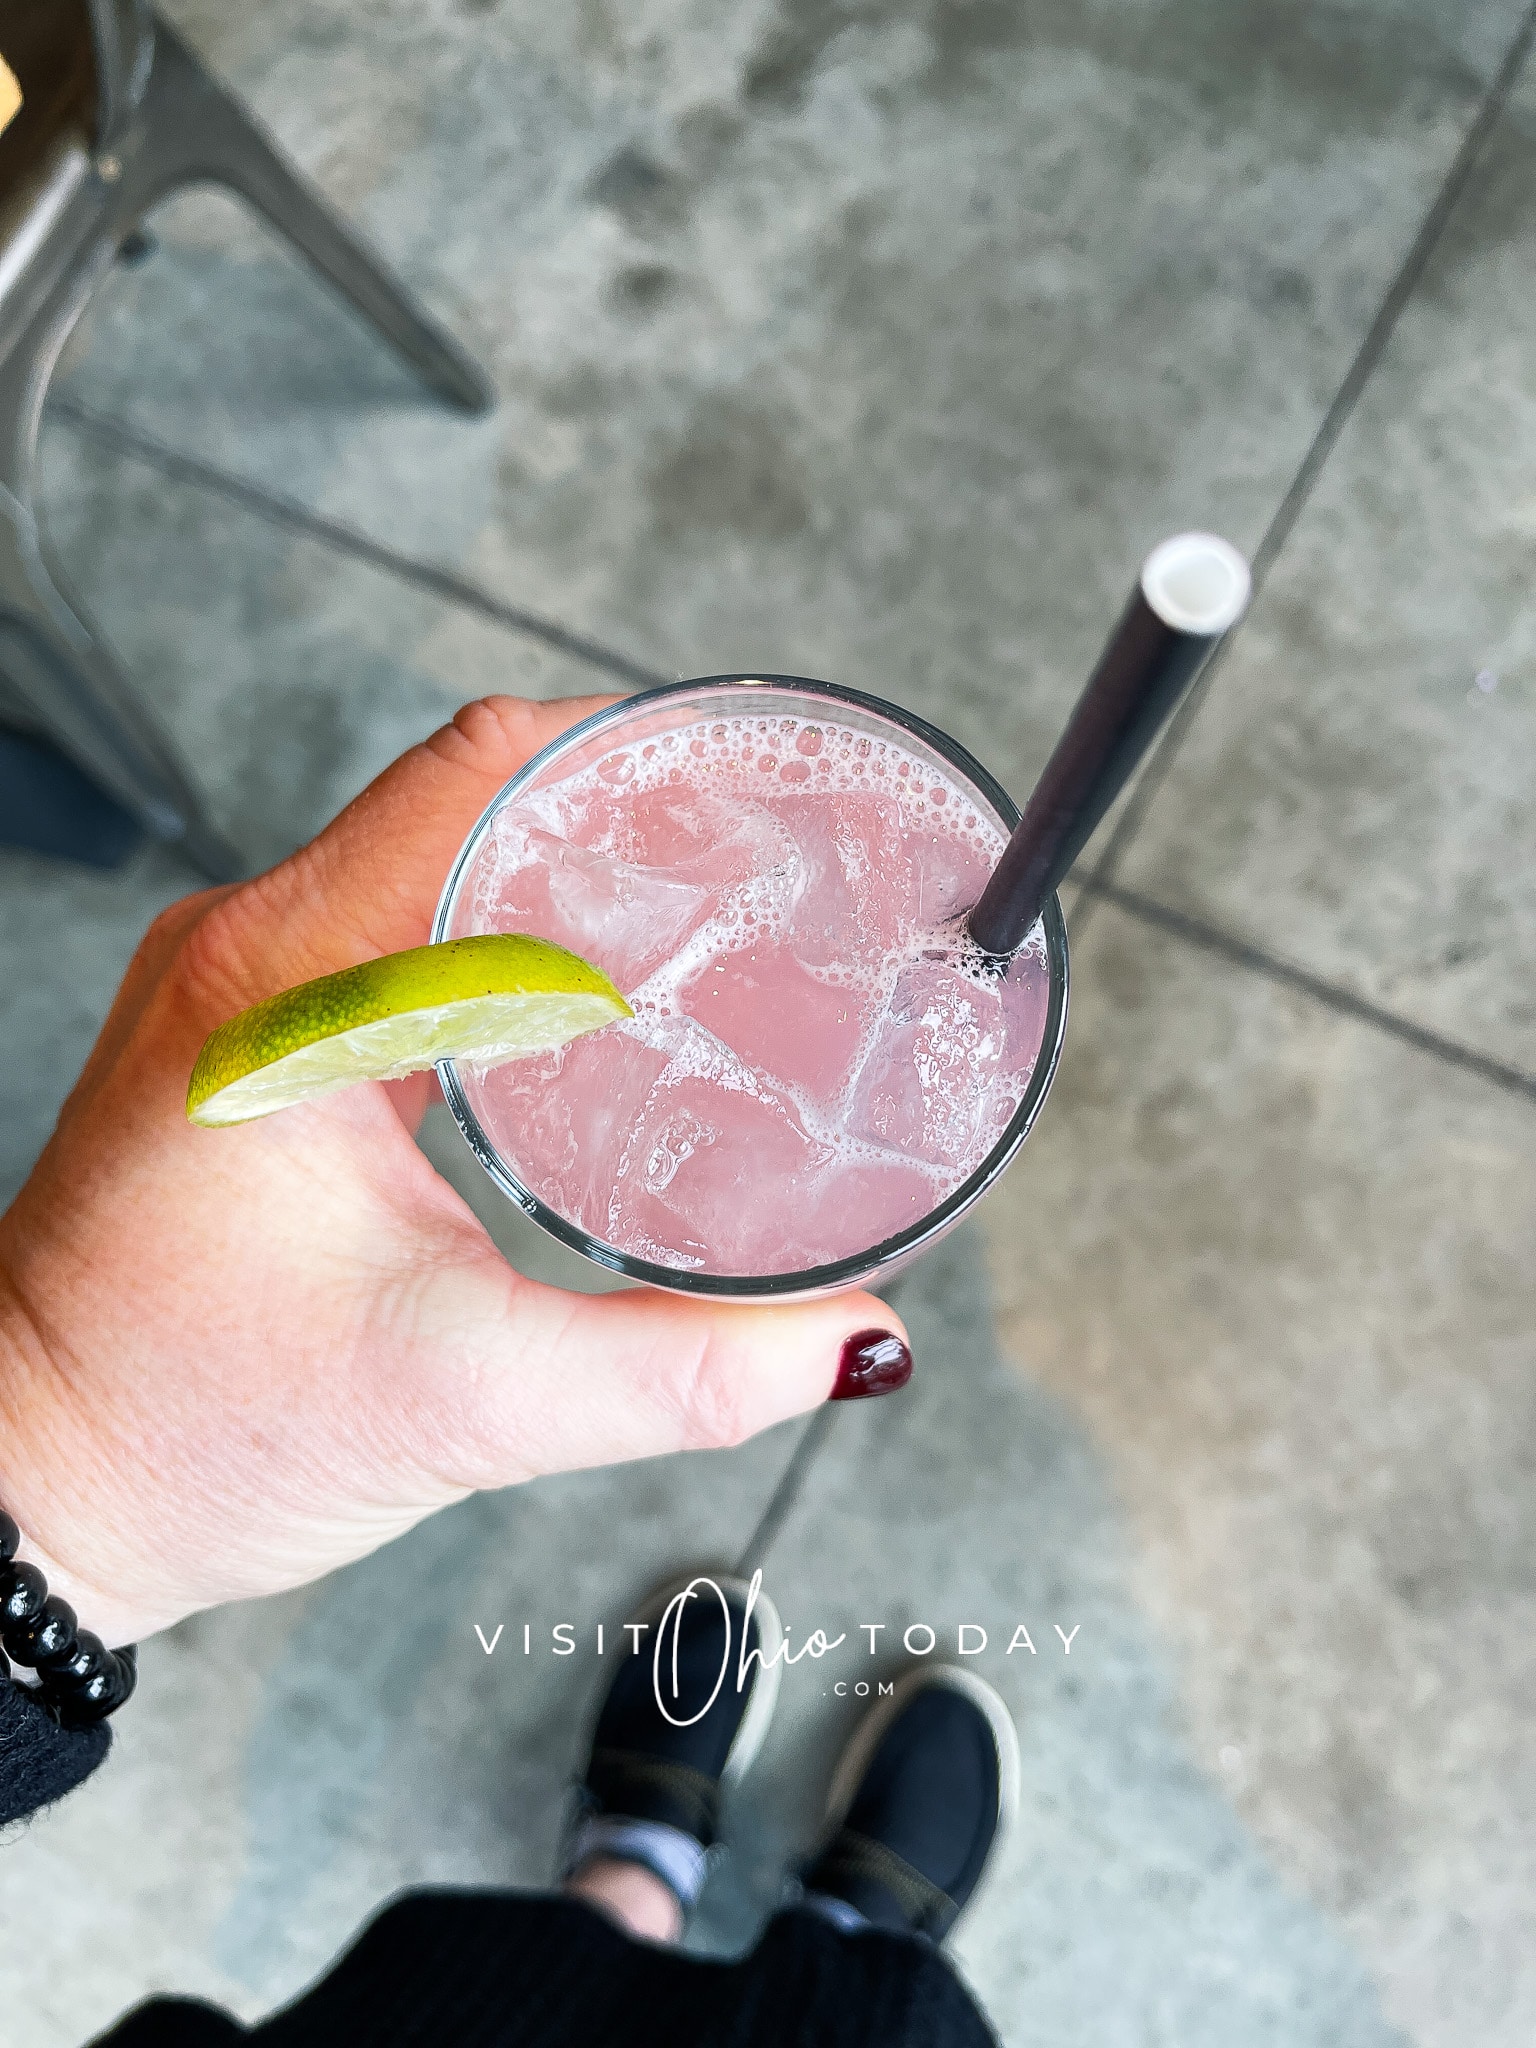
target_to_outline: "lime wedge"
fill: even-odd
[[[523,934],[470,937],[388,955],[282,992],[240,1013],[211,1034],[198,1057],[188,1087],[187,1116],[201,1126],[222,1126],[245,1122],[360,1081],[399,1078],[449,1058],[488,1067],[553,1047],[633,1013],[619,991],[602,971],[558,945]]]

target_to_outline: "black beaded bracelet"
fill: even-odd
[[[62,1726],[81,1726],[101,1720],[121,1706],[133,1692],[137,1674],[137,1648],[110,1650],[89,1630],[78,1629],[74,1610],[61,1598],[49,1594],[44,1576],[34,1565],[15,1561],[21,1535],[14,1521],[0,1509],[0,1677],[9,1678],[11,1661],[36,1669],[38,1680],[37,1696]]]

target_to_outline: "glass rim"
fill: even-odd
[[[620,1275],[666,1290],[737,1301],[820,1296],[858,1285],[907,1260],[943,1233],[994,1184],[1022,1146],[1044,1102],[1059,1063],[1065,1033],[1069,977],[1066,925],[1058,895],[1052,894],[1040,915],[1046,939],[1047,1010],[1040,1048],[1023,1097],[996,1144],[974,1171],[919,1221],[853,1255],[793,1272],[745,1275],[706,1273],[661,1264],[620,1250],[575,1225],[517,1179],[490,1141],[466,1096],[453,1060],[439,1061],[436,1068],[443,1095],[475,1157],[496,1186],[539,1227],[589,1261]],[[811,678],[745,672],[686,679],[630,694],[579,721],[535,753],[486,806],[448,873],[433,920],[431,942],[444,941],[464,876],[503,804],[568,752],[647,705],[718,689],[773,690],[858,708],[917,738],[959,771],[988,802],[1010,834],[1019,821],[1021,810],[1003,786],[962,744],[920,716],[870,694]]]

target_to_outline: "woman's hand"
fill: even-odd
[[[436,1082],[360,1086],[241,1128],[202,1131],[184,1118],[186,1079],[206,1033],[246,1005],[300,981],[425,940],[443,877],[480,812],[527,757],[597,702],[532,704],[504,698],[477,703],[393,766],[311,844],[256,881],[186,899],[159,917],[143,942],[53,1138],[0,1229],[0,1497],[51,1584],[107,1642],[134,1640],[209,1604],[291,1587],[361,1555],[468,1492],[552,1472],[688,1448],[729,1445],[828,1396],[846,1337],[900,1322],[867,1294],[775,1310],[707,1305],[646,1290],[584,1298],[525,1280],[505,1263],[465,1204],[433,1171],[406,1128]]]

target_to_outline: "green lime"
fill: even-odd
[[[197,1059],[188,1088],[187,1115],[197,1125],[220,1126],[244,1122],[360,1081],[399,1078],[449,1058],[488,1067],[554,1047],[633,1013],[616,987],[602,971],[560,946],[524,934],[476,936],[390,954],[285,991],[244,1011],[212,1032]]]

